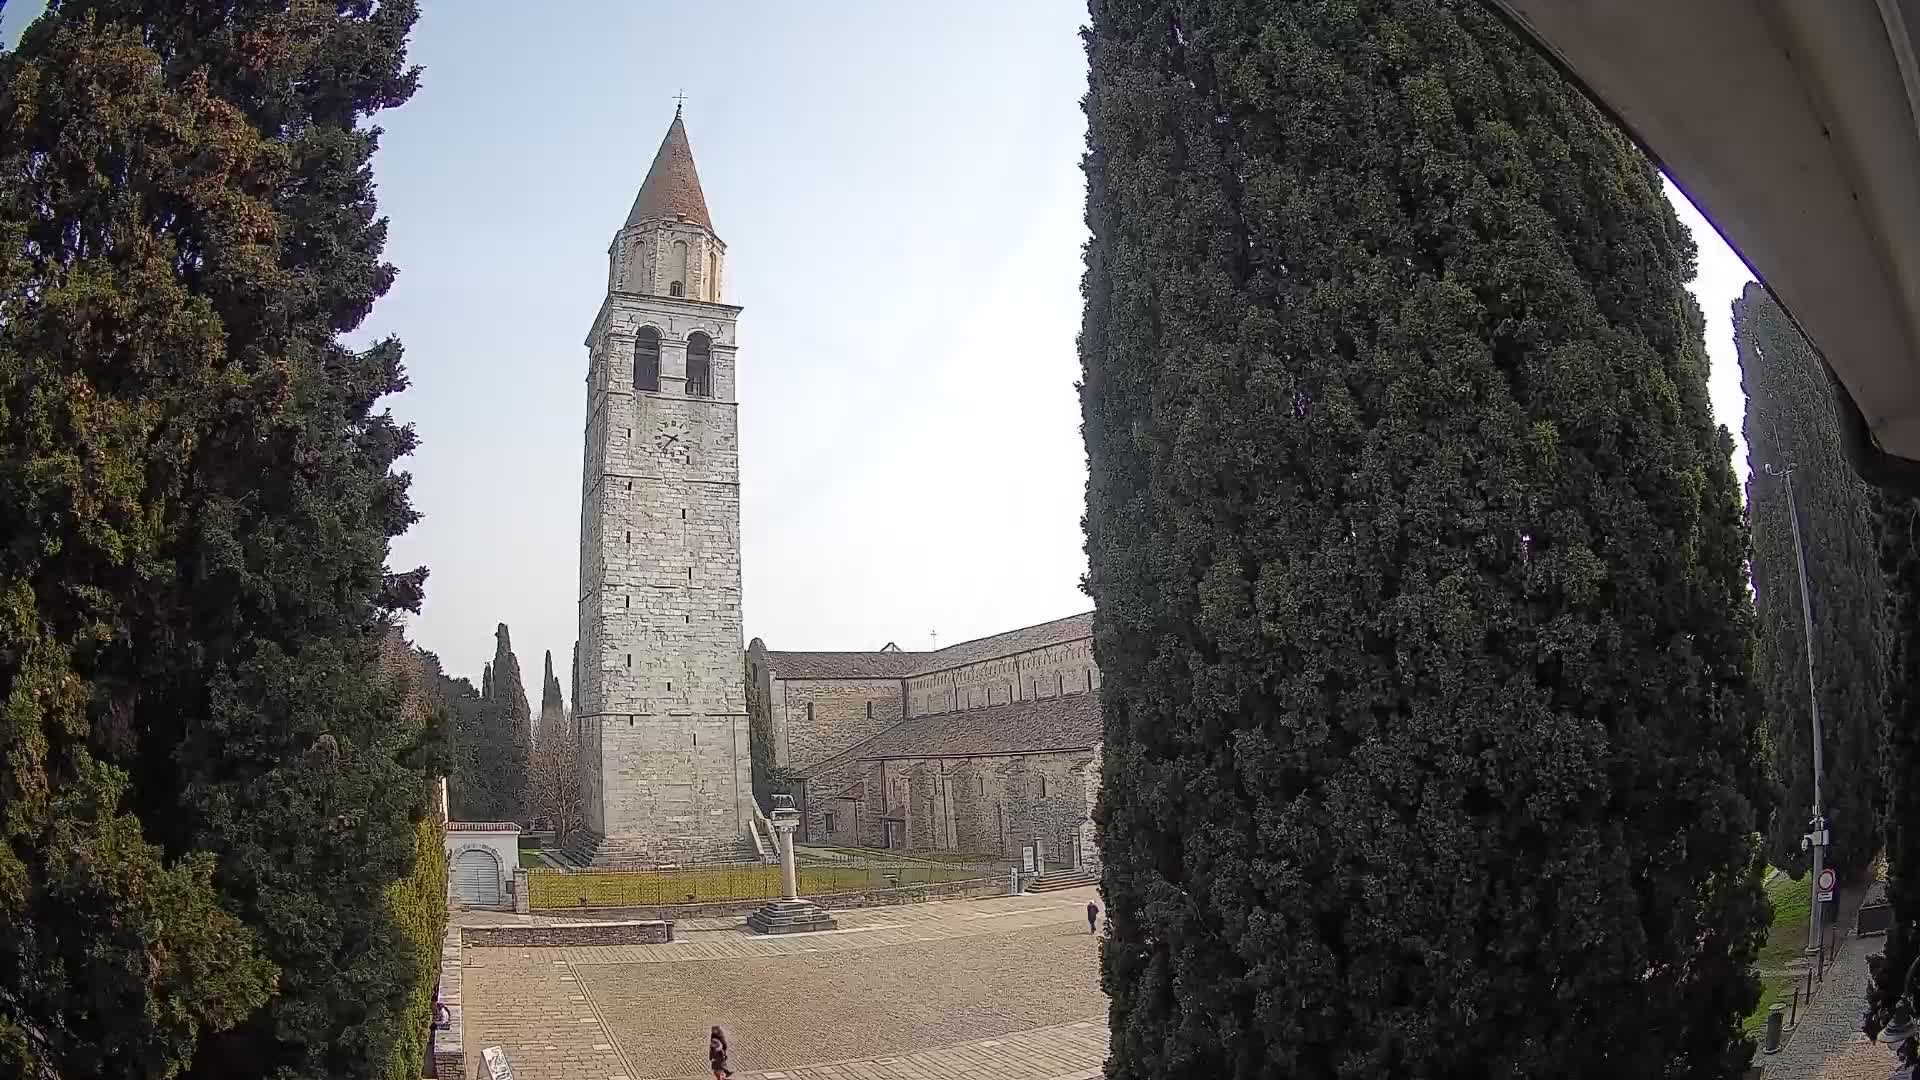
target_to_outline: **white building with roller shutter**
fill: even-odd
[[[519,825],[511,823],[448,822],[445,841],[449,862],[449,901],[454,908],[512,909],[510,885],[518,860]]]

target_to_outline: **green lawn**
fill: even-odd
[[[535,871],[529,874],[529,907],[547,909],[586,906],[644,906],[734,900],[772,899],[780,894],[780,867],[750,864],[674,871],[586,872]],[[811,864],[798,867],[801,896],[817,896],[907,885],[966,880],[980,876],[968,868],[919,863],[865,865]]]
[[[1806,874],[1797,882],[1780,873],[1765,889],[1773,906],[1773,918],[1766,941],[1759,952],[1758,963],[1762,975],[1763,989],[1759,1006],[1746,1018],[1745,1027],[1750,1032],[1757,1033],[1762,1029],[1769,1007],[1775,1003],[1790,1003],[1800,974],[1792,967],[1802,959],[1811,915],[1811,897],[1812,875]]]
[[[531,849],[523,848],[518,851],[519,865],[523,868],[531,870],[546,869],[548,865],[542,857],[539,849]]]

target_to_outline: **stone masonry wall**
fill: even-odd
[[[866,817],[864,810],[858,816],[852,813],[853,802],[835,798],[869,773],[869,764],[851,758],[830,768],[815,769],[805,780],[805,796],[800,805],[803,815],[797,836],[800,841],[808,843],[865,846],[878,846],[877,840],[869,841],[868,837],[878,825],[862,820],[857,831],[854,817]],[[835,829],[829,834],[825,818],[829,812],[835,815]]]
[[[603,922],[550,922],[526,924],[472,925],[461,929],[463,944],[472,947],[569,947],[668,943],[674,941],[674,923],[654,919]]]
[[[588,827],[626,857],[652,853],[675,858],[731,852],[746,831],[750,809],[750,758],[741,657],[738,448],[733,374],[737,309],[694,301],[610,293],[590,335],[589,410],[583,471],[580,624],[581,742],[597,760],[597,783],[588,784]],[[685,394],[685,339],[696,330],[711,337],[715,397],[691,398]],[[632,365],[633,338],[643,324],[661,333],[660,392],[635,392]]]
[[[771,721],[776,765],[801,770],[841,752],[903,720],[900,680],[883,678],[867,680],[771,679]]]
[[[687,298],[720,303],[725,271],[725,244],[696,223],[643,222],[620,232],[609,249],[609,291],[669,298],[671,285],[677,271],[675,242],[687,245],[683,295]]]
[[[1099,688],[1100,680],[1089,639],[1083,638],[1009,656],[904,679],[907,717],[1004,704],[1016,700],[1034,700]]]
[[[1098,760],[1094,753],[1075,751],[1002,756],[869,762],[861,815],[865,844],[883,847],[887,830],[882,821],[893,818],[894,847],[904,850],[946,850],[1017,858],[1023,845],[1035,839],[1043,840],[1051,861],[1085,860],[1094,795],[1098,789]]]

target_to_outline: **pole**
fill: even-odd
[[[775,825],[780,843],[782,899],[790,901],[797,899],[797,876],[794,849],[795,821],[776,818]]]
[[[1791,528],[1795,548],[1804,623],[1810,706],[1813,776],[1811,841],[1810,845],[1813,900],[1809,929],[1808,952],[1818,954],[1823,941],[1823,909],[1819,896],[1819,883],[1824,864],[1824,851],[1826,836],[1822,797],[1823,775],[1823,736],[1818,689],[1815,679],[1814,632],[1805,551],[1800,529],[1792,478],[1794,465],[1778,470],[1768,465],[1768,472],[1784,477]]]

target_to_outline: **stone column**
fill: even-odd
[[[797,812],[790,810],[776,810],[772,823],[776,836],[776,842],[780,853],[781,869],[782,898],[789,901],[798,900],[797,873],[794,848],[794,838],[797,826]]]
[[[771,821],[780,855],[782,896],[748,916],[746,923],[749,930],[763,934],[782,934],[834,929],[837,924],[830,914],[812,902],[798,897],[794,839],[799,817],[791,796],[775,795]]]

